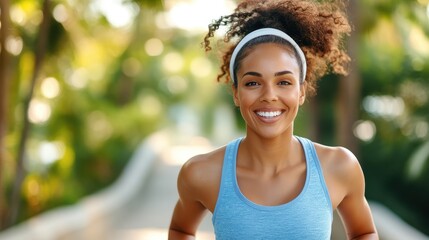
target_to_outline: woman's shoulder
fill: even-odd
[[[213,212],[219,189],[223,163],[223,159],[225,151],[225,147],[221,147],[208,153],[197,155],[189,159],[181,168],[178,179],[178,185],[179,195],[184,198],[190,199],[201,202],[205,207]]]
[[[333,147],[317,143],[314,143],[318,157],[325,172],[333,175],[343,181],[349,182],[356,178],[360,178],[362,174],[360,163],[356,157],[351,151],[344,147],[337,146]]]
[[[359,162],[355,155],[349,150],[343,147],[333,147],[315,143],[316,151],[321,164],[325,179],[329,189],[333,206],[335,209],[342,202],[345,197],[353,195],[356,196],[362,195],[363,190],[365,187],[365,182],[363,173]]]
[[[182,169],[182,171],[185,171],[186,173],[193,174],[197,174],[202,172],[209,171],[214,167],[218,167],[222,165],[223,159],[225,152],[225,147],[221,147],[207,153],[196,155],[191,158],[183,164]]]
[[[355,155],[348,149],[344,147],[338,146],[329,146],[318,143],[314,143],[315,148],[319,158],[322,158],[328,161],[335,161],[335,163],[353,163],[357,161],[358,161]]]
[[[178,180],[180,185],[182,183],[187,185],[192,188],[206,188],[212,185],[217,182],[220,178],[222,169],[224,153],[225,153],[225,147],[221,147],[219,148],[207,153],[197,155],[191,158],[183,164],[180,171]]]

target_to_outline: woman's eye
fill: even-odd
[[[254,81],[245,83],[245,86],[256,86],[259,84],[256,82],[252,82]]]
[[[285,81],[281,81],[280,80],[279,85],[288,85],[292,84],[288,81],[284,80]]]

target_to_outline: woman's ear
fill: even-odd
[[[233,99],[235,106],[240,107],[240,105],[238,95],[238,91],[236,86],[232,85],[232,87]]]
[[[300,97],[299,101],[300,105],[303,105],[305,101],[306,97],[306,94],[307,82],[303,82],[305,83],[301,84],[300,89]]]

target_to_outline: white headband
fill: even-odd
[[[288,35],[282,31],[272,28],[263,28],[254,31],[245,36],[237,45],[234,50],[231,57],[230,64],[230,76],[234,83],[236,82],[234,71],[234,66],[237,55],[245,44],[251,40],[260,36],[268,35],[272,35],[280,37],[289,42],[293,46],[296,51],[301,62],[302,67],[300,83],[302,83],[305,81],[306,73],[307,66],[305,56],[301,49],[295,41]]]

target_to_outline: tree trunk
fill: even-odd
[[[15,223],[19,214],[20,202],[21,185],[25,175],[23,165],[26,148],[26,144],[28,136],[30,131],[31,125],[28,118],[28,113],[29,107],[33,94],[37,79],[41,70],[43,61],[46,51],[48,42],[50,21],[51,19],[50,4],[50,0],[45,0],[43,4],[43,20],[40,26],[36,44],[34,66],[33,74],[31,80],[31,86],[27,95],[24,103],[23,116],[23,128],[20,139],[17,159],[17,163],[16,172],[11,201],[11,208],[10,213],[9,224],[11,225]]]
[[[321,140],[320,137],[320,106],[318,96],[317,98],[317,95],[307,100],[307,104],[309,111],[309,129],[308,133],[310,138],[313,141],[318,142]]]
[[[339,144],[351,150],[354,154],[358,155],[358,141],[353,132],[353,127],[359,116],[359,108],[361,89],[361,80],[357,60],[359,29],[358,12],[359,8],[359,4],[357,0],[351,0],[347,7],[350,22],[355,29],[349,38],[347,44],[347,50],[352,60],[349,69],[349,75],[340,79],[339,84],[337,102],[337,139]]]
[[[9,11],[10,5],[9,0],[0,0],[1,17],[0,42],[1,47],[0,58],[0,230],[5,227],[6,203],[4,192],[4,164],[6,156],[5,138],[7,134],[7,118],[9,94],[8,95],[10,76],[10,63],[11,57],[6,48],[6,42],[9,35],[10,21]]]

